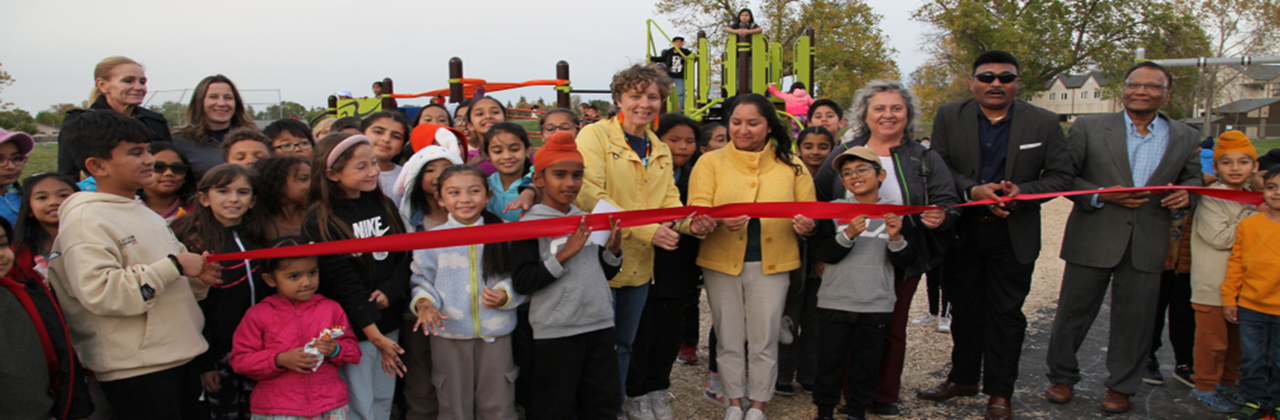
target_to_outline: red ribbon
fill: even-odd
[[[402,234],[255,250],[210,256],[208,261],[219,261],[380,252],[395,252],[564,236],[577,230],[581,218],[576,216]],[[792,218],[800,214],[813,219],[845,219],[863,215],[878,217],[891,213],[901,216],[921,213],[939,207],[823,202],[765,202],[761,203],[738,203],[712,207],[690,206],[672,208],[628,211],[608,214],[586,215],[586,225],[593,230],[608,230],[610,217],[616,218],[624,228],[665,222],[682,219],[693,213],[719,218],[746,216],[754,218]],[[1107,193],[1141,192],[1160,193],[1183,190],[1207,196],[1254,205],[1263,203],[1262,193],[1202,187],[1166,186],[1107,189]],[[1002,201],[1039,200],[1061,197],[1096,194],[1103,190],[1076,191],[1019,195]],[[987,199],[960,204],[953,207],[993,204],[998,201]]]

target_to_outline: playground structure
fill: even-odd
[[[782,43],[769,41],[763,34],[754,34],[744,37],[729,33],[724,33],[726,50],[721,60],[720,83],[712,83],[712,57],[709,40],[704,30],[697,33],[696,50],[690,56],[676,50],[690,65],[684,66],[685,99],[682,104],[676,95],[669,95],[662,111],[679,110],[696,121],[719,120],[725,99],[741,93],[757,93],[765,95],[770,84],[781,84],[784,77],[793,76],[795,81],[804,83],[812,93],[817,91],[815,75],[816,59],[816,37],[813,27],[806,27],[802,35],[795,40],[792,74],[784,74]],[[570,80],[570,66],[564,59],[556,63],[554,79],[532,80],[521,82],[490,82],[484,79],[464,77],[462,59],[453,56],[449,61],[448,88],[410,94],[395,93],[393,81],[389,78],[382,79],[383,94],[379,97],[344,99],[329,95],[327,117],[364,117],[384,109],[398,109],[397,99],[432,97],[438,100],[446,98],[449,103],[458,103],[477,95],[518,88],[537,86],[552,86],[556,91],[556,108],[567,108],[571,106],[570,94],[611,94],[610,90],[573,89]],[[655,27],[667,46],[675,46],[670,37],[653,20],[648,19],[647,59],[651,59],[660,53],[653,34]],[[779,98],[771,97],[780,115],[795,120],[795,116],[782,111],[783,103]],[[405,108],[406,116],[414,117],[419,108]],[[516,116],[520,119],[532,119],[536,111],[512,109],[518,112],[529,112],[531,117]]]

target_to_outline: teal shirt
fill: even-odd
[[[506,221],[511,222],[519,221],[522,211],[519,209],[503,212],[506,206],[519,197],[521,187],[531,187],[531,177],[528,175],[512,183],[509,188],[504,189],[502,184],[501,175],[496,172],[488,177],[488,183],[493,192],[493,196],[486,206],[487,210],[499,216]]]

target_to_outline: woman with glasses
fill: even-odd
[[[174,129],[174,145],[189,158],[194,169],[203,172],[225,162],[220,147],[223,139],[232,129],[244,127],[256,127],[254,120],[247,112],[242,97],[233,82],[224,75],[215,75],[204,78],[197,85],[184,117],[188,124]]]
[[[149,151],[154,157],[153,172],[156,182],[144,188],[140,195],[145,205],[160,215],[168,222],[190,211],[199,176],[191,173],[191,166],[187,157],[170,142],[155,142],[150,144]]]
[[[876,80],[856,92],[848,117],[852,139],[834,149],[815,177],[815,186],[819,202],[847,198],[847,190],[841,183],[840,175],[832,167],[833,159],[851,147],[865,146],[875,151],[886,174],[879,193],[886,204],[894,204],[943,207],[959,204],[953,177],[939,154],[913,141],[920,116],[919,106],[911,90],[898,81]],[[916,260],[912,265],[896,274],[902,280],[895,285],[897,299],[882,355],[877,394],[871,409],[879,416],[897,415],[901,376],[905,352],[905,332],[911,302],[922,274],[941,264],[943,256],[941,249],[930,245],[937,244],[934,235],[947,228],[956,217],[937,208],[921,214],[904,217],[902,234],[915,248]]]

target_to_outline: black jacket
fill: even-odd
[[[915,206],[952,206],[960,203],[951,173],[940,155],[909,139],[904,139],[901,144],[890,149],[895,168],[887,168],[895,171],[904,197],[904,205]],[[906,277],[918,276],[941,264],[945,251],[945,238],[960,213],[955,210],[948,210],[943,224],[935,229],[929,229],[922,224],[919,214],[904,217],[903,235],[915,252],[916,262],[907,267]],[[845,189],[836,170],[831,167],[834,159],[851,147],[867,145],[868,137],[860,137],[835,147],[815,177],[816,196],[819,201],[827,202],[844,197]]]
[[[684,48],[678,49],[685,55],[683,56],[676,52],[676,48],[673,47],[662,51],[660,55],[655,57],[651,57],[651,61],[657,63],[662,63],[666,68],[669,77],[673,79],[685,79],[686,67],[692,64],[691,62],[694,57],[693,52]]]
[[[402,325],[404,313],[408,304],[412,256],[411,252],[395,252],[354,255],[329,255],[319,256],[320,279],[319,293],[340,303],[356,332],[358,340],[367,340],[362,328],[375,323],[383,334],[396,330]],[[398,212],[385,213],[375,194],[382,195],[379,190],[362,193],[357,199],[344,199],[334,203],[332,210],[335,216],[348,224],[357,238],[375,237],[390,233],[392,226],[404,226]],[[314,212],[307,215],[303,225],[303,236],[313,242],[324,242],[320,233],[320,224]],[[368,300],[375,290],[380,291],[388,298],[389,304],[386,309],[378,309],[375,303]],[[340,237],[336,232],[329,232],[329,238]]]
[[[700,283],[702,270],[697,266],[696,261],[699,252],[700,240],[693,236],[681,234],[676,251],[669,251],[655,247],[654,271],[653,282],[650,286],[649,291],[650,296],[673,298],[684,298],[695,292],[697,287]],[[680,168],[679,178],[675,181],[680,194],[681,203],[688,203],[688,189],[691,175],[696,159],[692,159]]]
[[[166,141],[172,141],[168,123],[163,115],[141,106],[135,106],[133,117],[145,124],[152,134],[149,138],[149,142]],[[58,141],[58,165],[57,172],[75,180],[79,180],[82,162],[77,163],[69,151],[76,146],[64,143],[60,133]],[[112,110],[105,97],[101,96],[88,108],[95,110]]]
[[[209,362],[220,360],[231,352],[234,334],[245,314],[250,307],[277,292],[262,280],[261,271],[256,269],[262,260],[250,260],[246,269],[244,260],[223,262],[222,284],[211,287],[206,298],[199,302],[205,319],[203,334],[209,346],[206,356]],[[252,250],[261,248],[243,232],[243,226],[234,226],[229,228],[224,242],[213,251],[220,254]],[[243,249],[236,243],[238,237]],[[247,274],[253,269],[253,275]]]
[[[28,316],[27,322],[39,321],[44,329],[36,329],[44,346],[44,358],[48,365],[50,393],[54,399],[54,403],[47,415],[60,420],[85,418],[94,412],[95,408],[88,391],[87,376],[88,371],[81,365],[69,339],[69,333],[56,298],[51,290],[44,286],[35,273],[19,273],[15,272],[4,278],[0,278],[0,285],[15,297],[27,311]],[[15,343],[0,343],[0,347],[7,347]]]

